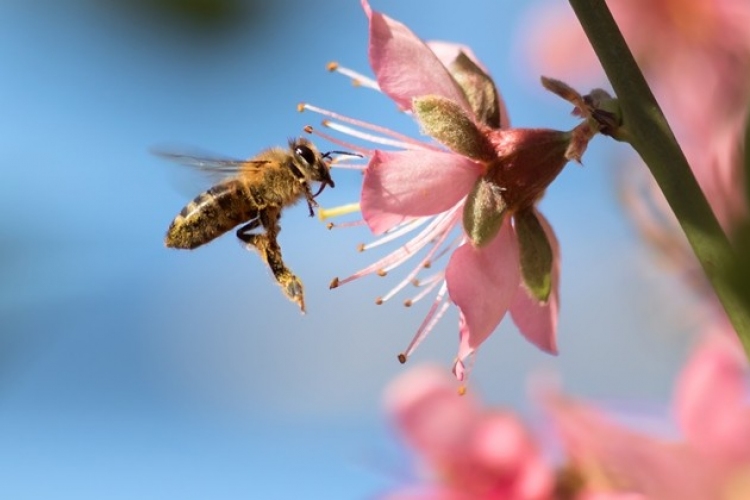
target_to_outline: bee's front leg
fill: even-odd
[[[312,192],[308,183],[304,181],[303,186],[305,197],[308,205],[310,218],[314,216],[314,207],[318,207],[318,203],[315,201],[314,196]]]
[[[238,238],[246,244],[248,248],[252,246],[258,251],[271,270],[276,280],[287,297],[298,305],[303,313],[305,312],[304,294],[302,282],[289,270],[283,261],[280,245],[277,240],[277,236],[280,230],[278,223],[280,212],[279,208],[268,208],[260,213],[259,220],[254,221],[240,228],[236,233]],[[267,229],[265,233],[258,234],[246,232],[255,228],[261,224]]]

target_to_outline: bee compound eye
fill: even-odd
[[[310,165],[314,165],[316,160],[314,152],[308,147],[304,145],[300,145],[295,148],[295,153],[300,156]]]

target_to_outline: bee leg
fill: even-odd
[[[304,183],[304,191],[306,200],[308,205],[310,218],[314,216],[314,208],[319,206],[317,202],[315,201],[314,196],[311,191],[308,183]]]
[[[258,251],[271,270],[276,280],[287,297],[298,305],[303,313],[305,312],[304,294],[302,282],[289,270],[283,261],[280,245],[277,240],[277,236],[280,229],[278,222],[280,210],[270,208],[261,212],[259,220],[254,221],[240,228],[237,232],[237,237],[246,244],[248,248],[252,246]],[[247,231],[255,228],[262,223],[265,229],[265,233],[257,234],[247,233]]]

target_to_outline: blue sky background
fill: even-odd
[[[309,313],[304,317],[284,298],[257,257],[244,251],[230,235],[192,253],[165,250],[162,237],[171,219],[197,191],[186,190],[178,171],[147,152],[154,145],[179,142],[243,158],[287,139],[320,117],[295,111],[300,100],[417,134],[415,127],[386,98],[326,72],[325,64],[332,59],[368,74],[366,19],[357,1],[266,2],[259,6],[246,4],[222,24],[207,25],[147,2],[32,1],[0,1],[0,422],[0,498],[160,498],[364,498],[400,484],[408,463],[381,414],[382,388],[404,368],[394,358],[408,343],[430,304],[404,309],[397,300],[378,308],[373,301],[393,283],[375,276],[329,292],[328,282],[366,265],[374,256],[356,253],[356,244],[369,238],[364,229],[328,231],[300,205],[285,213],[281,238],[286,261],[305,281]],[[684,309],[690,306],[636,238],[615,198],[614,172],[624,147],[598,137],[581,166],[569,165],[541,203],[560,240],[564,259],[559,342],[562,354],[554,359],[533,349],[507,320],[479,353],[471,387],[489,401],[528,411],[527,380],[533,373],[557,372],[571,391],[584,396],[659,404],[667,401],[673,379],[688,347]],[[568,104],[543,91],[517,51],[523,2],[452,1],[409,2],[374,1],[372,6],[406,23],[422,38],[459,41],[471,46],[496,78],[516,126],[572,128]],[[457,345],[455,311],[439,325],[409,363],[438,362],[448,370]],[[325,207],[355,200],[359,190],[360,174],[337,170],[336,187],[318,198]]]

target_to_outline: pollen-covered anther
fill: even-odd
[[[335,224],[331,222],[332,223],[328,223],[326,226],[327,229],[330,230],[334,228]]]
[[[413,300],[411,299],[406,299],[405,301],[404,299],[403,305],[406,307],[411,307],[413,304]]]
[[[363,243],[361,243],[357,245],[357,251],[360,252],[364,252],[366,248],[366,245]]]
[[[336,71],[339,67],[339,63],[335,61],[332,61],[328,63],[327,62],[326,69],[331,72]]]
[[[306,109],[306,103],[302,102],[301,102],[297,104],[297,111],[300,112],[304,112]]]
[[[406,363],[407,359],[407,355],[404,353],[399,353],[397,357],[399,363],[404,364]]]
[[[330,283],[329,285],[329,289],[334,289],[338,287],[339,285],[339,279],[338,277],[334,277]]]
[[[376,297],[375,304],[377,305],[381,305],[385,302],[384,301],[382,297],[378,297],[377,299]]]
[[[313,128],[311,125],[306,125],[303,127],[303,131],[308,134],[312,134],[314,129]]]
[[[385,269],[381,269],[377,271],[377,275],[381,277],[385,277],[387,275],[387,271],[383,270]]]

